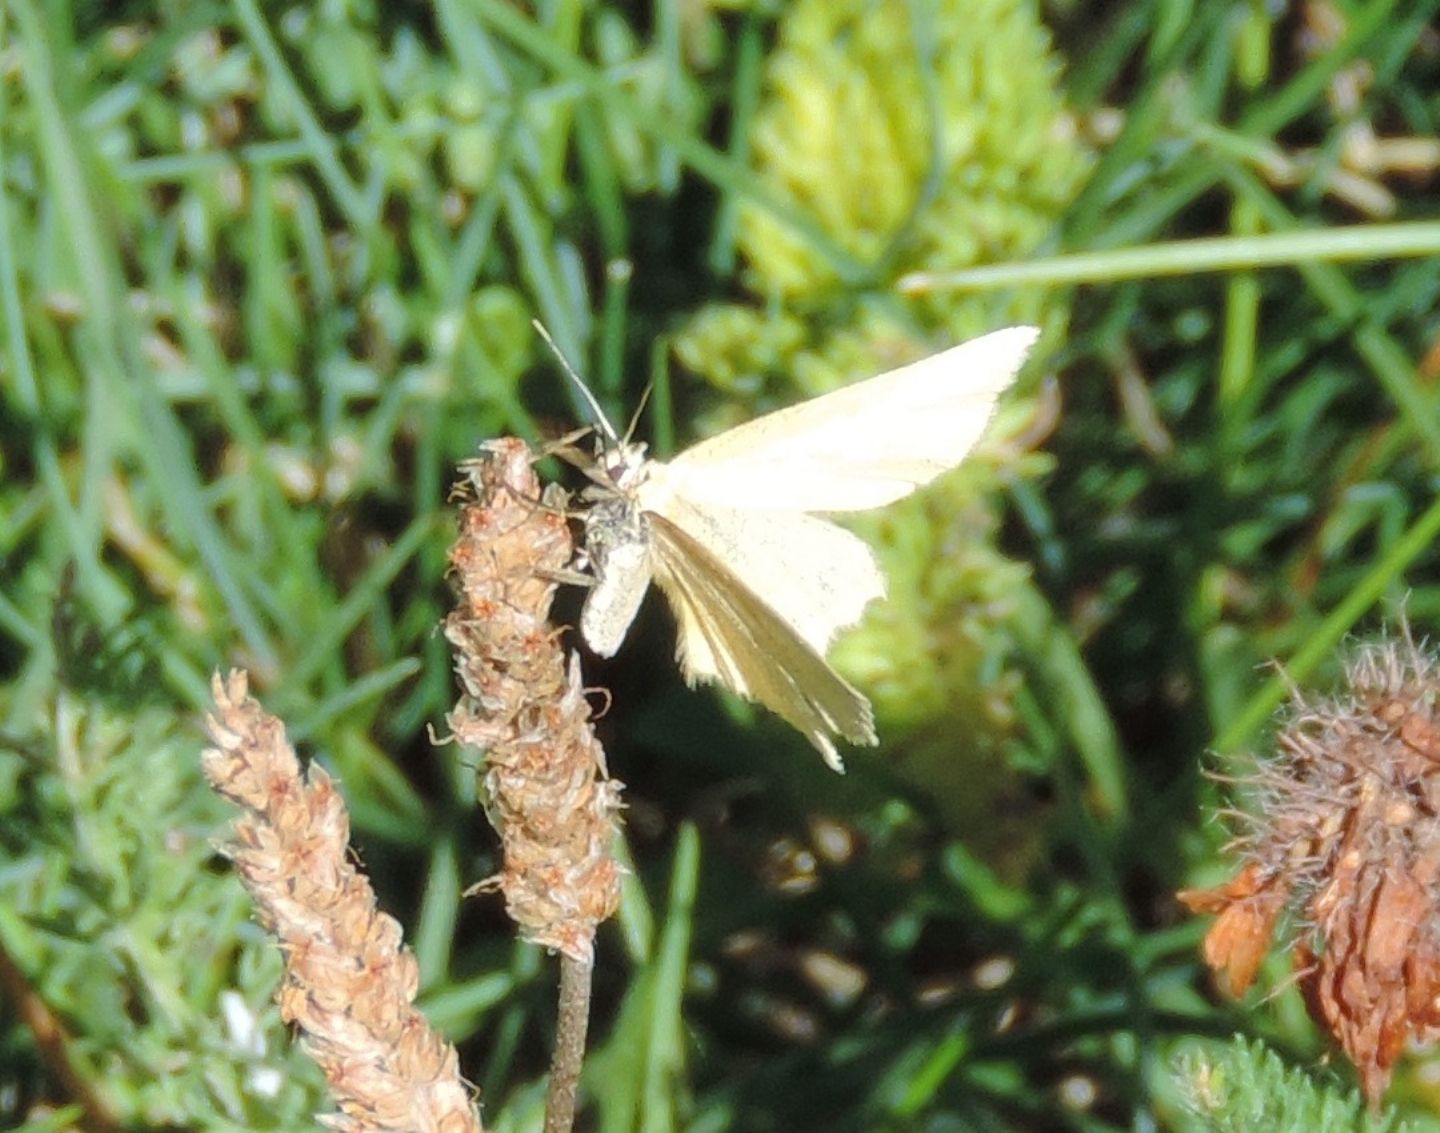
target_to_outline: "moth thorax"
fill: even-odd
[[[649,522],[642,510],[628,497],[607,494],[593,503],[585,513],[584,521],[586,550],[591,561],[597,564],[597,575],[604,569],[599,563],[617,548],[624,546],[648,546],[650,539]]]

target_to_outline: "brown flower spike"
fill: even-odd
[[[503,870],[486,884],[499,888],[524,937],[587,965],[592,961],[594,931],[618,906],[621,869],[610,852],[621,784],[607,777],[603,750],[594,736],[577,658],[567,659],[547,618],[556,586],[552,576],[568,567],[573,551],[571,534],[555,490],[543,500],[527,446],[508,437],[486,445],[486,456],[463,466],[468,475],[451,562],[460,598],[443,631],[456,650],[455,668],[465,693],[447,721],[457,741],[485,752],[484,788],[489,816],[502,841]]]
[[[216,711],[206,719],[213,746],[202,755],[204,771],[216,790],[245,809],[225,850],[255,902],[260,921],[285,953],[285,978],[278,997],[283,1019],[301,1027],[303,1048],[323,1069],[340,1114],[320,1117],[322,1123],[343,1133],[478,1133],[482,1129],[452,1046],[433,1031],[413,1005],[419,971],[413,955],[402,946],[399,923],[377,910],[369,881],[350,864],[348,815],[331,779],[315,764],[305,777],[281,723],[248,695],[246,674],[236,671],[212,684]]]
[[[1215,889],[1182,891],[1178,896],[1192,911],[1220,914],[1205,938],[1204,957],[1238,995],[1253,983],[1281,911],[1290,910],[1302,928],[1292,954],[1296,975],[1312,1017],[1335,1037],[1358,1071],[1365,1096],[1375,1104],[1387,1087],[1395,1062],[1409,1040],[1428,1041],[1440,1034],[1440,704],[1440,662],[1412,641],[1406,629],[1401,638],[1361,647],[1348,665],[1345,695],[1331,701],[1308,702],[1296,692],[1289,719],[1278,737],[1278,752],[1246,780],[1255,796],[1235,844],[1243,863],[1235,879]]]

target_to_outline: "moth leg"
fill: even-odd
[[[536,576],[543,579],[561,584],[593,588],[597,583],[595,577],[583,569],[569,568],[552,569],[546,568],[540,568],[535,571]],[[576,567],[584,567],[581,563],[577,560]]]
[[[565,459],[565,454],[575,452],[575,442],[594,432],[594,426],[586,425],[570,431],[562,436],[548,442],[534,455],[533,460],[539,460],[554,455]]]

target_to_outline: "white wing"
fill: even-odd
[[[737,508],[800,511],[857,511],[878,507],[904,496],[960,463],[982,434],[999,394],[1010,385],[1039,333],[1035,327],[1019,326],[996,331],[895,370],[747,422],[688,449],[663,467],[667,490],[700,504]]]
[[[677,619],[677,656],[688,682],[717,681],[740,695],[761,703],[805,735],[834,770],[843,769],[834,740],[838,736],[859,744],[877,743],[869,700],[842,679],[792,627],[725,567],[706,547],[661,516],[652,517],[654,578],[667,597]]]
[[[653,509],[646,505],[646,516],[663,518],[706,549],[735,578],[786,623],[822,658],[838,631],[859,622],[866,605],[885,594],[885,580],[869,546],[857,536],[827,520],[797,512],[766,511],[702,506],[680,496],[670,496]]]

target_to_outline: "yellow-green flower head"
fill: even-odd
[[[876,4],[868,0],[801,0],[788,10],[768,69],[766,98],[756,117],[751,141],[756,168],[770,186],[863,263],[893,263],[897,269],[954,268],[1015,255],[1036,245],[1073,193],[1086,163],[1057,89],[1058,66],[1032,4],[1005,0],[940,0],[932,5]],[[794,227],[757,203],[743,209],[739,240],[756,293],[804,303],[835,287],[835,270]]]

